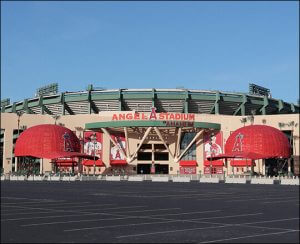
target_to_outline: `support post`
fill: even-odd
[[[170,150],[163,138],[158,128],[156,127],[154,127],[154,129],[162,142],[163,142],[164,145],[173,159],[174,159],[175,156],[173,154]]]
[[[150,132],[152,128],[153,127],[149,127],[146,131],[141,141],[140,142],[139,146],[137,148],[134,153],[130,156],[128,164],[129,163],[134,159],[134,158],[137,153],[145,140]]]
[[[202,130],[198,132],[193,139],[185,149],[179,156],[180,157],[175,157],[174,161],[175,161],[176,164],[190,148],[196,140],[197,138],[198,140],[198,137],[202,134],[203,130]]]

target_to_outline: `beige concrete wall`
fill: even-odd
[[[279,115],[258,115],[254,117],[254,124],[264,124],[283,130],[293,130],[294,136],[297,136],[294,140],[294,155],[299,155],[299,114],[281,114]],[[17,121],[17,115],[12,113],[1,113],[1,129],[5,129],[4,144],[4,154],[3,158],[4,172],[7,173],[12,170],[12,165],[11,161],[12,155],[13,137],[13,130],[18,128]],[[241,121],[245,116],[208,115],[210,114],[195,114],[195,121],[200,122],[208,122],[221,124],[221,129],[223,132],[224,145],[231,132],[239,128],[245,126]],[[57,124],[61,123],[66,127],[74,131],[76,127],[80,127],[84,128],[86,123],[105,121],[110,121],[114,112],[102,112],[98,114],[70,115],[62,116],[57,120]],[[25,125],[28,128],[40,124],[54,124],[54,119],[49,115],[23,114],[20,119],[20,127]],[[201,170],[203,173],[203,151],[202,136],[197,140],[196,154],[198,166],[197,169],[197,174]],[[109,167],[110,147],[110,142],[108,137],[104,133],[103,138],[103,161],[107,167]],[[174,174],[180,169],[178,163],[174,163],[170,155],[167,163],[174,169],[169,173]],[[130,153],[134,152],[139,142],[138,139],[131,138],[129,142]],[[283,128],[279,128],[278,122],[287,123],[291,121],[297,122],[297,127],[287,126]],[[255,170],[257,172],[263,172],[263,167],[262,160],[257,160]],[[170,146],[170,151],[175,152],[175,139],[171,137],[167,142]],[[43,159],[44,171],[51,171],[51,165],[47,159]],[[146,143],[160,143],[162,142],[150,140]],[[137,165],[137,160],[135,159],[132,164]],[[230,165],[228,171],[232,172]],[[248,121],[245,125],[251,125]],[[75,133],[79,136],[79,132]],[[162,164],[166,162],[161,161]],[[124,111],[123,113],[128,113]],[[129,133],[129,138],[131,137]]]

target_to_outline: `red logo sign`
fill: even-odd
[[[234,145],[232,151],[242,152],[243,140],[244,135],[240,133],[237,135],[236,134]]]

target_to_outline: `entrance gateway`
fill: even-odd
[[[137,174],[149,174],[153,173],[160,174],[170,174],[179,173],[178,165],[182,160],[190,160],[195,162],[195,165],[188,165],[196,167],[196,156],[196,152],[190,152],[196,149],[195,142],[201,142],[201,137],[205,131],[219,131],[221,126],[216,123],[201,122],[197,121],[196,114],[170,113],[156,113],[154,106],[149,113],[130,111],[122,113],[109,114],[100,112],[101,117],[101,121],[92,123],[85,124],[85,130],[90,130],[96,132],[102,132],[109,140],[112,148],[117,148],[120,155],[127,166],[132,166],[135,170]],[[125,139],[123,144],[118,142],[116,134]],[[189,139],[188,143],[181,144],[187,138]],[[110,167],[116,164],[110,160]],[[175,167],[178,169],[174,172]]]

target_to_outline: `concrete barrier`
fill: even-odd
[[[34,176],[34,181],[43,181],[44,177],[42,176]]]
[[[121,176],[106,176],[106,181],[120,181],[121,180]]]
[[[169,177],[167,176],[151,176],[152,183],[153,182],[168,182],[169,181]]]
[[[129,176],[128,179],[128,181],[136,181],[134,182],[140,181],[144,181],[144,177],[142,176]]]
[[[228,177],[225,179],[225,183],[229,183],[240,184],[246,184],[246,178],[240,178],[232,177],[234,178]]]
[[[49,179],[51,181],[60,181],[60,176],[50,176]]]
[[[251,178],[250,183],[253,184],[274,184],[274,179],[270,178]]]
[[[3,175],[1,175],[1,181],[5,180],[5,176]]]
[[[63,176],[61,179],[61,181],[70,181],[70,176]]]
[[[23,175],[19,175],[21,176],[17,176],[19,181],[25,181],[26,179],[27,178]]]
[[[27,181],[34,181],[34,177],[31,175],[27,177]]]
[[[191,178],[187,176],[173,176],[172,179],[173,182],[190,182],[191,180]]]
[[[77,180],[77,176],[70,176],[69,181],[73,182]]]
[[[284,179],[281,179],[280,184],[283,185],[299,185],[299,177],[298,179],[296,178],[288,178]]]
[[[12,181],[18,181],[18,176],[14,175],[12,175],[12,177],[11,175],[9,179]]]
[[[201,177],[199,181],[201,183],[219,183],[220,179],[216,177],[209,178],[205,177]]]
[[[106,176],[102,175],[98,175],[97,178],[97,180],[105,180]]]

